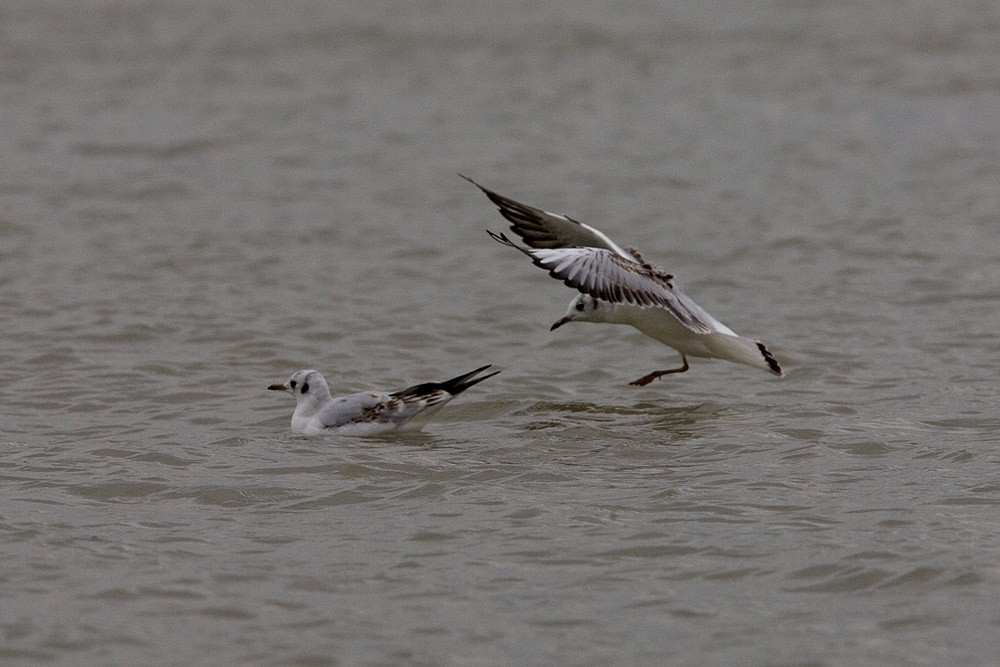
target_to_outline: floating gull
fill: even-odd
[[[646,262],[634,248],[623,248],[597,229],[564,216],[537,209],[500,195],[463,176],[486,194],[506,219],[512,223],[511,228],[530,247],[524,248],[514,243],[503,233],[488,232],[493,239],[520,251],[551,275],[580,292],[571,302],[565,315],[550,326],[553,330],[571,321],[628,324],[645,334],[677,350],[681,355],[682,365],[677,368],[652,372],[629,384],[642,386],[665,374],[684,372],[689,369],[687,356],[722,359],[763,369],[781,377],[782,371],[777,361],[763,343],[737,334],[713,317],[674,285],[674,277]]]
[[[376,391],[362,392],[334,398],[324,377],[317,370],[301,370],[296,372],[283,384],[272,384],[266,389],[287,391],[297,398],[297,405],[291,419],[292,433],[307,435],[326,433],[362,436],[376,434],[396,429],[416,429],[444,404],[466,389],[498,373],[497,371],[472,379],[491,365],[487,365],[470,372],[440,383],[432,382],[415,385],[393,393]]]

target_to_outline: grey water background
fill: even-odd
[[[1000,665],[1000,390],[1000,8],[979,0],[872,2],[767,1],[343,2],[13,0],[0,5],[0,311],[3,409],[0,415],[0,661],[5,665]],[[625,328],[578,324],[549,333],[572,293],[484,233],[506,226],[492,206],[458,171],[513,197],[593,224],[671,272],[693,298],[733,329],[766,341],[788,371],[783,380],[737,365],[692,359],[692,370],[637,390],[626,382],[677,362],[672,351]],[[459,397],[419,434],[372,439],[291,436],[292,398],[264,390],[299,368],[316,367],[342,392],[444,379],[489,362],[504,372]]]

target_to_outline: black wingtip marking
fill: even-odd
[[[440,383],[439,388],[455,395],[474,385],[499,373],[501,371],[497,371],[478,377],[473,377],[492,366],[491,364],[487,364],[470,372]]]
[[[496,233],[490,230],[486,230],[489,236],[497,242],[502,244],[523,251],[521,252],[525,251],[512,241],[503,233]]]
[[[477,378],[472,377],[493,366],[490,363],[470,372],[442,382],[428,382],[412,386],[392,394],[393,398],[404,398],[412,396],[425,396],[437,391],[444,391],[454,396],[482,381],[500,373],[502,371],[495,371]]]
[[[756,344],[764,359],[770,368],[771,372],[779,376],[783,376],[783,372],[779,364],[771,352],[766,347],[763,343],[757,342]]]
[[[479,189],[491,199],[495,203],[500,206],[493,197],[499,196],[492,191],[477,182],[471,178],[459,172],[458,175],[462,178],[475,186]]]

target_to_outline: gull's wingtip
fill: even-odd
[[[437,384],[440,388],[454,395],[460,393],[468,388],[500,373],[502,371],[498,370],[478,377],[474,377],[487,369],[491,368],[492,364],[488,364],[469,372]]]
[[[467,378],[471,378],[488,369],[492,367],[492,364],[486,364],[466,374],[461,377]],[[498,374],[502,371],[500,370],[496,370],[492,372],[480,377],[475,379],[474,382],[478,382]]]
[[[486,230],[488,235],[494,240],[501,244],[509,246],[519,250],[522,249],[512,241],[503,233],[496,233],[490,230]]]
[[[489,191],[483,186],[470,177],[457,171],[458,176],[469,182],[484,192],[484,193]]]
[[[486,364],[470,372],[466,373],[451,380],[450,381],[463,379],[472,377],[485,370],[491,367],[493,364]]]
[[[493,365],[487,364],[472,371],[441,382],[427,382],[411,386],[391,394],[392,397],[402,399],[426,397],[442,391],[454,396],[475,385],[499,373],[499,370],[478,377],[474,377]]]

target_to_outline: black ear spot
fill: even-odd
[[[303,394],[308,392],[309,388],[309,386],[308,382],[304,382],[301,387],[301,391]]]
[[[297,381],[293,380],[292,379],[289,383],[289,386],[293,389],[296,387]]]

